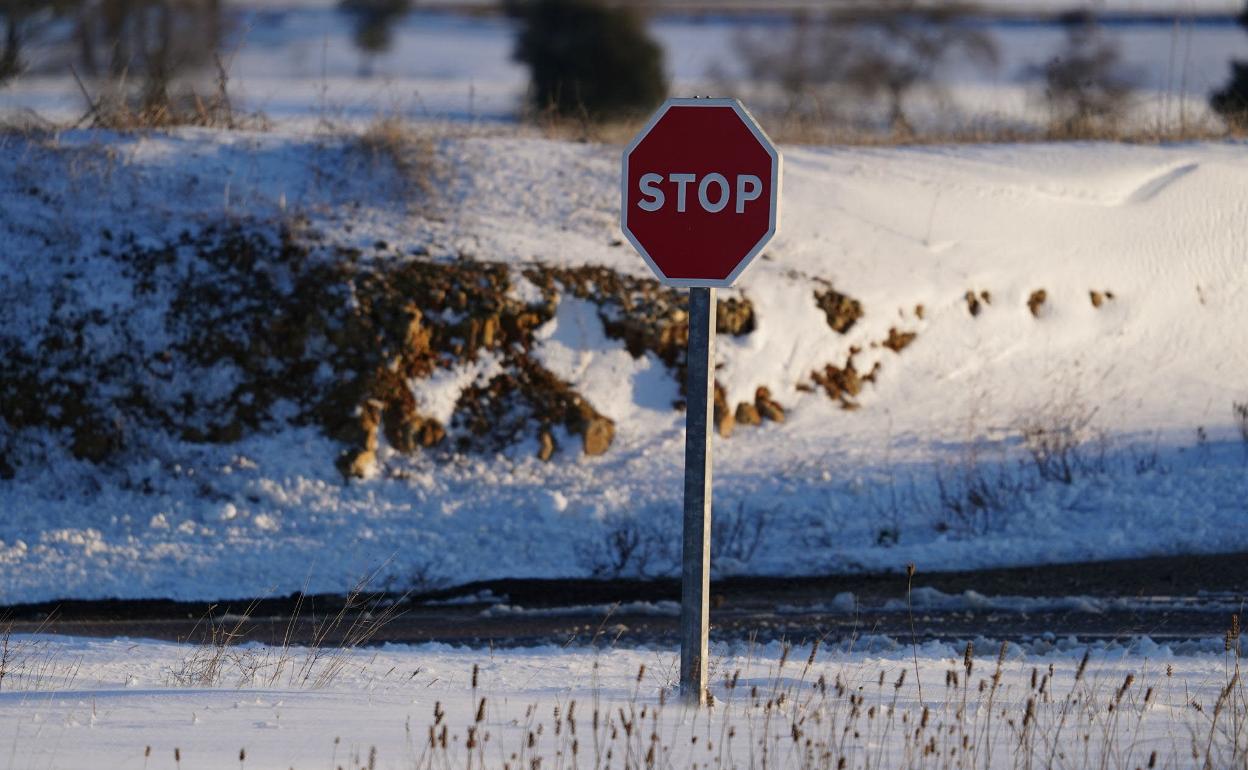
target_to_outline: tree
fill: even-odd
[[[655,108],[666,97],[667,85],[663,72],[663,49],[648,35],[642,17],[628,5],[609,6],[600,0],[509,0],[509,12],[521,22],[514,58],[529,67],[531,78],[530,101],[537,110],[551,110],[560,115],[580,115],[593,120],[604,120],[642,114]]]
[[[925,5],[915,0],[879,0],[870,10],[855,14],[797,12],[789,35],[739,38],[739,50],[753,81],[775,83],[787,99],[786,118],[817,123],[834,117],[839,105],[859,103],[871,106],[874,113],[882,104],[889,129],[906,136],[914,132],[906,108],[915,93],[924,91],[938,98],[943,95],[939,79],[941,68],[960,57],[983,67],[997,67],[999,52],[991,35],[966,21],[974,7],[955,3]]]
[[[388,50],[392,44],[392,29],[395,23],[402,19],[411,9],[411,0],[340,0],[339,8],[353,19],[355,27],[355,44],[367,57],[362,67],[364,75],[371,75],[371,58]]]
[[[1240,131],[1248,130],[1248,60],[1235,60],[1231,63],[1232,75],[1225,87],[1210,96],[1210,106],[1225,119],[1232,129]],[[1239,25],[1248,31],[1248,4],[1238,18]]]

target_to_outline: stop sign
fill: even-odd
[[[777,231],[781,155],[737,99],[669,99],[623,153],[621,230],[664,284],[685,287],[729,287]]]

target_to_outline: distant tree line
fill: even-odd
[[[221,0],[0,0],[0,24],[4,25],[3,47],[0,51],[0,80],[12,77],[28,67],[27,52],[36,47],[54,57],[51,66],[71,66],[84,77],[150,76],[164,80],[189,67],[210,63],[226,32]],[[48,39],[56,32],[57,40]]]

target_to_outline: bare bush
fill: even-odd
[[[1107,439],[1103,433],[1092,428],[1096,410],[1073,398],[1065,401],[1045,406],[1022,419],[1018,426],[1024,447],[1041,480],[1071,484],[1079,471],[1104,471]],[[1088,455],[1087,446],[1095,441],[1100,451],[1095,455]]]
[[[920,90],[939,98],[944,96],[938,78],[941,69],[960,56],[982,67],[996,68],[1000,58],[994,39],[980,28],[964,23],[973,7],[956,3],[934,6],[909,0],[887,0],[858,15],[798,13],[788,37],[740,37],[738,46],[752,79],[778,88],[785,101],[783,109],[785,119],[810,126],[846,119],[843,103],[854,102],[869,114],[883,106],[883,122],[895,136],[913,136],[914,128],[907,112],[907,102]]]
[[[228,91],[229,77],[225,64],[219,57],[214,57],[217,73],[214,89],[205,95],[190,87],[178,89],[164,70],[150,71],[136,89],[123,78],[107,83],[100,93],[92,94],[84,82],[76,79],[87,106],[86,112],[78,121],[96,128],[124,131],[158,129],[186,126],[234,129],[266,129],[268,124],[264,117],[236,112]]]
[[[998,523],[999,517],[1017,506],[1026,485],[1017,467],[1003,456],[988,462],[983,457],[979,439],[972,439],[965,444],[962,456],[954,463],[936,469],[936,498],[939,510],[943,517],[938,528],[943,526],[967,535],[979,535],[987,533]]]
[[[1064,49],[1038,71],[1044,77],[1045,89],[1044,95],[1050,111],[1049,135],[1060,138],[1079,137],[1116,131],[1124,117],[1132,89],[1131,78],[1124,68],[1118,46],[1105,36],[1094,15],[1087,10],[1063,14],[1062,21],[1066,36]]]
[[[745,501],[740,501],[735,508],[726,507],[722,510],[716,510],[712,517],[712,563],[718,571],[728,573],[742,570],[748,567],[765,540],[768,526],[774,512],[769,509],[747,506]]]
[[[609,578],[625,576],[650,577],[674,572],[679,559],[680,540],[678,534],[663,531],[657,523],[631,514],[612,514],[602,522],[602,531],[580,542],[577,547],[578,560],[594,577]]]

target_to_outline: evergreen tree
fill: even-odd
[[[1224,88],[1212,94],[1210,101],[1211,107],[1224,118],[1230,127],[1237,130],[1248,130],[1248,61],[1235,60],[1231,63],[1232,73],[1231,78]],[[1238,18],[1238,23],[1248,31],[1248,4]]]
[[[665,98],[667,87],[663,72],[663,50],[647,33],[642,16],[626,4],[608,5],[600,0],[512,0],[509,11],[520,20],[521,26],[514,58],[528,66],[531,74],[530,102],[539,111],[550,109],[561,115],[579,115],[599,120],[644,113],[656,107]]]

